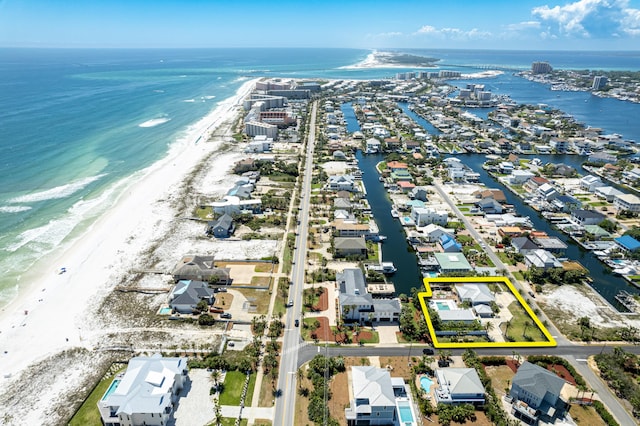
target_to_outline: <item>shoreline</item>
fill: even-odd
[[[128,181],[111,206],[61,253],[49,257],[38,263],[36,269],[42,272],[32,281],[18,289],[18,293],[0,312],[0,382],[8,383],[33,364],[65,350],[77,348],[92,348],[97,330],[87,320],[92,313],[90,308],[98,305],[118,283],[117,279],[126,273],[143,251],[165,232],[161,225],[175,219],[175,207],[161,208],[156,204],[168,199],[196,167],[218,150],[224,141],[208,141],[214,131],[235,118],[244,98],[253,88],[258,78],[244,81],[233,96],[219,103],[214,110],[186,129],[186,136],[171,145],[162,159],[124,179]],[[68,272],[57,276],[54,272],[62,265]]]

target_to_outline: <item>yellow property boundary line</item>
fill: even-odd
[[[426,291],[417,293],[433,344],[435,348],[449,349],[472,348],[492,348],[553,347],[557,346],[555,339],[550,334],[550,333],[507,277],[501,276],[497,277],[454,277],[432,278],[424,278],[423,281]],[[470,283],[504,283],[519,302],[543,334],[547,339],[547,341],[541,342],[463,342],[439,342],[436,335],[427,307],[426,298],[431,298],[433,295],[431,288],[431,283],[457,283],[461,284]]]

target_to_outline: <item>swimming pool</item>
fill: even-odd
[[[437,309],[441,311],[448,310],[450,310],[450,307],[448,303],[442,302],[435,302]]]
[[[397,403],[400,420],[400,424],[411,425],[415,424],[414,421],[413,415],[409,401],[398,401]]]
[[[117,388],[121,380],[117,379],[115,379],[111,384],[107,390],[102,398],[102,400],[104,400],[110,396]]]
[[[430,387],[434,384],[433,380],[432,380],[426,376],[422,376],[420,379],[420,384],[423,390],[427,393],[431,392],[430,391]]]
[[[172,308],[168,307],[164,307],[160,309],[159,314],[162,315],[170,315],[172,312]]]

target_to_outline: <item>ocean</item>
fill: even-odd
[[[351,49],[0,49],[0,234],[0,307],[7,304],[16,294],[24,276],[38,261],[55,255],[88,229],[95,220],[107,211],[131,178],[166,155],[172,145],[184,143],[193,126],[216,107],[219,102],[233,95],[245,80],[258,77],[337,79],[374,79],[391,77],[405,69],[368,69],[348,67],[365,59],[371,51]],[[544,103],[561,108],[586,123],[640,142],[640,128],[632,124],[640,112],[640,105],[593,97],[586,93],[553,92],[541,85],[524,80],[507,73],[483,81],[492,92],[508,94],[518,102]],[[539,52],[412,50],[408,53],[439,58],[442,68],[473,72],[483,69],[487,64],[524,70],[535,60],[548,60],[555,68],[594,69],[638,69],[639,52]]]

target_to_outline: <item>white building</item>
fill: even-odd
[[[345,409],[345,415],[348,425],[398,425],[398,415],[396,409],[396,392],[404,392],[404,380],[400,378],[392,378],[386,369],[370,366],[353,366],[351,371],[350,406]]]
[[[174,406],[179,397],[179,393],[184,387],[188,379],[187,357],[163,358],[159,353],[149,357],[135,357],[130,360],[125,373],[116,377],[107,390],[97,405],[103,422],[105,426],[156,426],[167,425],[172,420]]]
[[[591,175],[587,175],[580,179],[580,187],[590,192],[593,192],[599,187],[605,186],[600,177],[595,176]]]
[[[274,140],[277,140],[278,134],[278,127],[272,124],[264,123],[257,121],[251,121],[246,123],[245,124],[245,133],[249,136],[265,135],[265,136]]]
[[[513,170],[508,178],[510,183],[513,185],[517,185],[522,184],[526,182],[530,179],[536,175],[528,170]]]
[[[638,196],[631,194],[621,194],[614,197],[613,203],[618,209],[623,210],[627,210],[635,213],[640,212],[640,199]]]
[[[428,224],[445,225],[448,221],[448,211],[444,210],[436,210],[432,208],[424,207],[413,207],[410,215],[413,220],[418,227],[423,226],[430,225]]]

